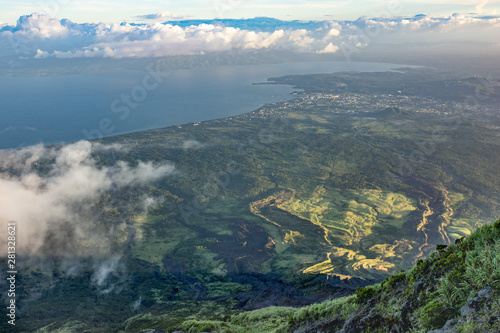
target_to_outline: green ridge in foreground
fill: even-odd
[[[197,332],[324,332],[434,332],[500,332],[500,219],[493,224],[481,227],[469,236],[457,239],[453,245],[441,245],[426,259],[420,260],[409,270],[400,272],[387,278],[382,282],[356,291],[355,295],[301,308],[271,307],[237,314],[223,318],[208,320],[191,319],[183,322],[168,331]]]

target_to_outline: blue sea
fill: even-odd
[[[257,85],[253,84],[266,82],[268,78],[287,75],[329,73],[344,71],[387,71],[402,65],[354,62],[311,62],[280,64],[228,66],[176,70],[152,75],[146,71],[136,71],[128,70],[109,72],[59,76],[16,77],[0,76],[0,149],[17,148],[41,143],[50,144],[75,141],[138,131],[238,115],[252,111],[266,104],[292,99],[293,87],[286,85]]]

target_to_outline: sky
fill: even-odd
[[[441,0],[440,4],[425,0],[409,2],[402,0],[381,1],[377,2],[368,0],[314,1],[299,0],[291,1],[204,0],[170,1],[145,0],[140,2],[122,1],[39,0],[33,1],[20,0],[16,2],[0,0],[0,64],[10,67],[41,64],[40,59],[141,58],[253,50],[284,50],[301,53],[332,54],[343,54],[346,59],[376,45],[390,55],[403,48],[414,56],[410,44],[429,54],[441,47],[449,55],[472,52],[495,56],[500,53],[500,0],[463,1],[458,3]]]
[[[19,0],[15,1],[3,0],[0,3],[0,23],[14,24],[20,16],[37,12],[47,14],[52,17],[61,19],[66,18],[78,23],[91,22],[129,22],[138,21],[137,16],[159,13],[169,13],[173,19],[187,18],[194,19],[227,18],[273,17],[285,20],[323,20],[329,18],[337,20],[353,20],[361,16],[378,17],[385,13],[394,15],[412,16],[418,14],[424,14],[434,16],[447,16],[454,13],[492,15],[500,14],[500,0],[462,0],[458,1],[440,0],[420,0],[416,1],[396,0],[381,1],[363,0],[337,0],[333,1],[325,0],[275,0],[271,1],[259,0],[193,0],[173,1],[145,0],[139,1],[125,0],[121,1],[111,0],[96,1],[92,0]]]

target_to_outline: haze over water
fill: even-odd
[[[266,82],[268,78],[286,75],[328,73],[343,71],[386,71],[402,66],[392,64],[349,62],[317,62],[313,63],[299,63],[213,67],[170,71],[162,74],[162,82],[157,88],[149,91],[145,99],[139,102],[135,108],[131,108],[127,117],[123,117],[124,112],[112,112],[112,104],[116,99],[120,100],[118,107],[126,105],[121,99],[122,94],[130,95],[133,88],[141,85],[147,73],[138,71],[123,71],[47,77],[0,77],[0,97],[2,101],[0,112],[0,149],[16,148],[40,143],[50,144],[94,138],[101,134],[108,136],[187,123],[234,116],[255,110],[265,104],[279,102],[293,98],[293,87],[286,85],[254,85],[253,83]],[[105,132],[100,130],[100,124],[105,119]]]

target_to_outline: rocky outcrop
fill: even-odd
[[[384,320],[382,316],[372,309],[369,313],[365,315],[355,316],[348,320],[344,325],[341,330],[340,330],[335,333],[359,333],[366,332],[368,328],[373,327],[384,327]]]
[[[292,331],[295,333],[324,333],[333,332],[339,328],[337,327],[342,327],[345,322],[345,320],[339,316],[335,316],[332,318],[330,318],[309,324],[299,329]]]
[[[487,330],[481,330],[481,326],[484,326],[479,317],[478,313],[491,308],[492,297],[494,290],[492,287],[488,286],[479,291],[477,295],[469,300],[460,310],[460,317],[448,320],[442,328],[431,331],[428,333],[452,333],[457,332],[456,327],[473,321],[478,332]],[[500,314],[495,316],[488,316],[487,324],[492,325],[500,320]]]

